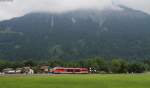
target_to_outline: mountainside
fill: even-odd
[[[102,11],[96,10],[79,10],[61,13],[31,13],[20,17],[5,21],[0,22],[0,58],[13,60],[20,59],[45,59],[49,58],[72,59],[79,59],[93,56],[110,57],[133,58],[131,59],[139,58],[137,59],[150,58],[150,15],[142,12],[125,7],[119,7],[122,9],[118,10],[108,9]]]

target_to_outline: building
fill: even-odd
[[[18,68],[14,71],[16,71],[16,74],[21,74],[22,72],[22,68]]]
[[[16,70],[15,70],[12,68],[5,68],[7,69],[3,69],[3,73],[6,74],[16,74]]]
[[[49,73],[49,66],[41,66],[40,69],[40,71],[38,72],[43,73]]]
[[[22,72],[26,74],[34,74],[34,70],[29,67],[23,67],[23,68]]]
[[[88,74],[89,72],[87,68],[68,68],[60,67],[56,67],[52,69],[51,68],[50,72],[56,74]]]

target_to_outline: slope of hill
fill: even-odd
[[[56,14],[52,13],[31,13],[20,17],[5,21],[0,22],[0,58],[13,60],[20,59],[29,59],[33,58],[38,59],[57,58],[68,59],[79,59],[94,56],[110,57],[133,58],[133,59],[137,58],[141,59],[142,58],[150,58],[150,15],[136,10],[131,9],[126,7],[120,6],[121,10],[106,9],[102,11],[94,10],[79,10]]]

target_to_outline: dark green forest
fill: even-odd
[[[9,61],[1,60],[0,63],[0,71],[1,71],[6,68],[13,68],[13,69],[25,67],[27,66],[30,67],[36,71],[34,72],[38,71],[39,68],[40,70],[40,66],[50,66],[51,68],[56,67],[75,67],[75,68],[77,67],[82,68],[80,67],[88,68],[92,68],[92,73],[141,73],[145,72],[150,71],[150,60],[143,60],[137,61],[139,60],[134,61],[130,61],[118,58],[116,59],[108,60],[105,58],[98,57],[95,57],[91,58],[86,58],[85,60],[81,60],[67,61],[59,59],[56,60],[52,59],[54,60],[40,61],[31,60],[17,61]]]

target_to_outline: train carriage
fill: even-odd
[[[60,67],[56,67],[50,70],[50,72],[54,74],[88,74],[89,72],[87,68],[68,68]]]

